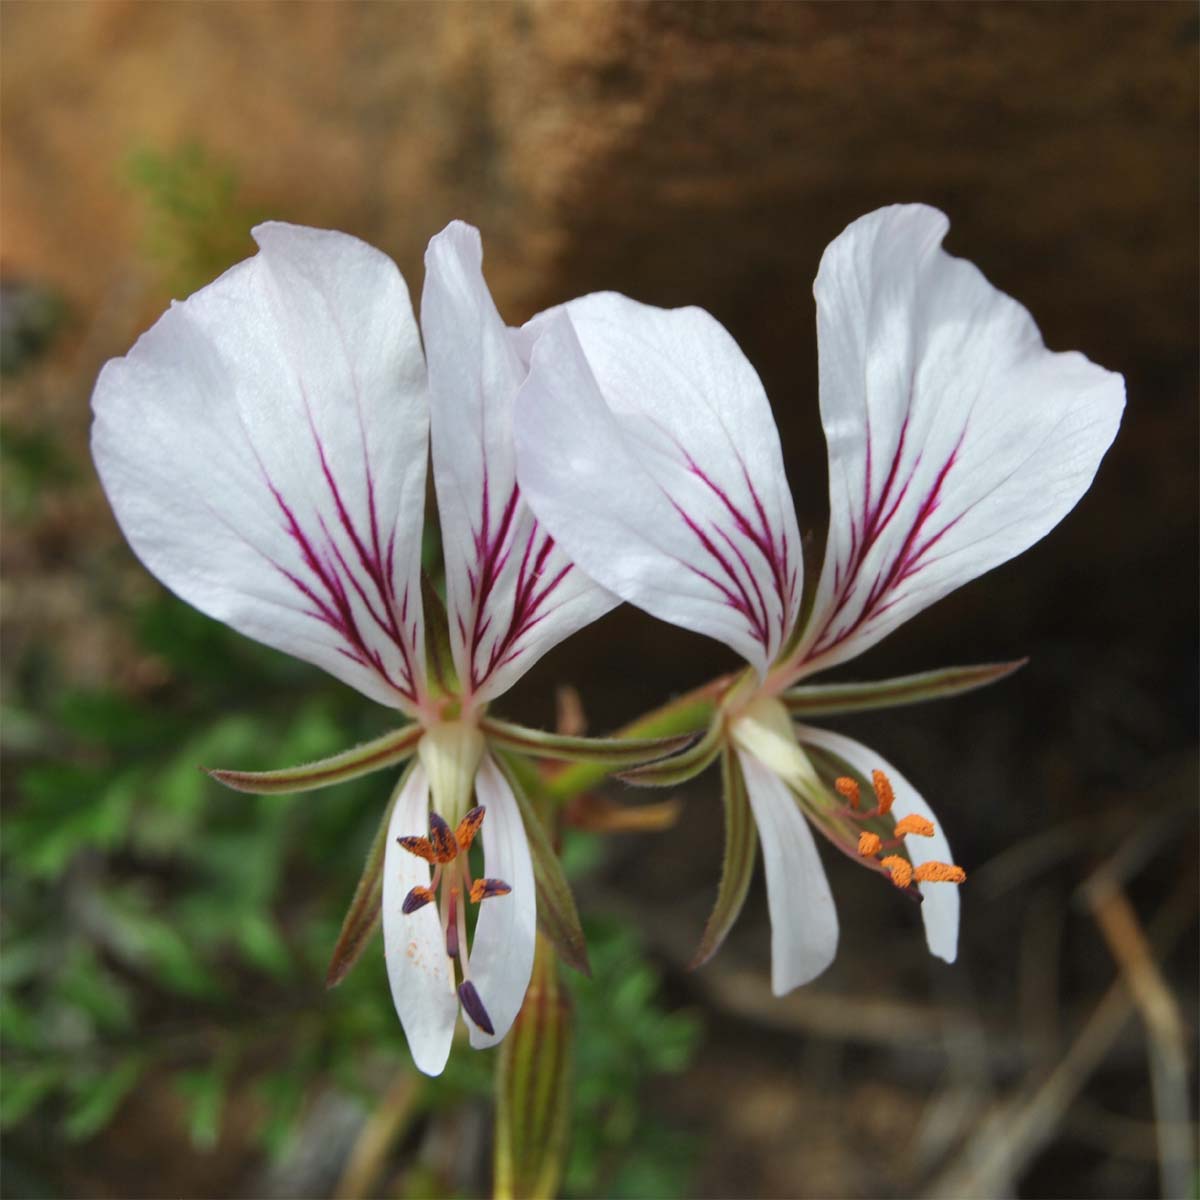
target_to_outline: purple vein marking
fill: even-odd
[[[706,571],[688,563],[691,570],[718,589],[730,606],[743,615],[752,636],[770,653],[773,642],[781,639],[792,609],[798,580],[797,565],[792,563],[786,532],[780,529],[777,539],[773,532],[762,501],[740,456],[738,460],[753,506],[753,512],[750,516],[732,500],[728,492],[713,480],[676,441],[689,471],[719,500],[734,522],[735,530],[761,554],[770,572],[777,609],[764,596],[757,573],[732,534],[714,523],[713,527],[741,567],[739,574],[730,558],[719,549],[709,534],[672,499],[672,504],[726,580],[722,582]]]
[[[919,505],[906,536],[890,562],[877,573],[853,620],[835,631],[835,622],[845,614],[861,580],[860,572],[867,555],[899,510],[921,465],[922,457],[918,452],[901,484],[900,462],[904,449],[909,420],[905,417],[887,476],[877,499],[871,499],[871,439],[868,430],[861,532],[852,517],[851,543],[845,562],[839,561],[835,568],[834,582],[836,598],[812,646],[809,658],[825,653],[892,608],[902,598],[896,590],[928,565],[927,553],[957,524],[963,514],[953,517],[939,529],[922,536],[941,503],[944,483],[956,463],[966,435],[965,427]]]
[[[357,567],[346,559],[322,514],[316,514],[322,537],[320,547],[306,534],[290,505],[268,476],[267,484],[283,517],[286,529],[298,548],[310,578],[306,580],[277,563],[273,564],[311,604],[308,614],[333,629],[345,642],[338,652],[379,674],[392,688],[414,703],[417,699],[417,683],[413,659],[418,630],[415,622],[408,627],[409,596],[407,586],[398,604],[394,582],[395,529],[389,536],[385,550],[380,534],[374,482],[364,445],[364,461],[370,546],[361,535],[349,511],[310,413],[309,426],[323,476],[337,515],[337,523],[348,538],[357,559]],[[400,654],[396,674],[389,670],[370,628],[372,624]],[[365,627],[351,600],[351,588],[371,622]]]
[[[477,690],[493,673],[516,658],[524,648],[521,640],[551,612],[546,603],[572,568],[568,562],[546,576],[555,542],[528,512],[522,510],[519,487],[514,481],[493,530],[488,473],[485,463],[483,474],[479,529],[473,536],[476,564],[466,570],[471,593],[471,613],[468,619],[456,613],[458,630],[468,654],[472,690]],[[497,613],[493,606],[497,584],[521,539],[524,543],[513,589],[511,609],[504,629],[497,628],[486,652],[483,646]],[[527,530],[521,528],[523,517],[531,521]]]

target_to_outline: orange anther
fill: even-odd
[[[889,813],[894,801],[894,794],[891,783],[883,771],[877,769],[872,771],[872,781],[878,804],[879,813],[884,814]]]
[[[859,856],[872,857],[878,853],[882,845],[881,838],[876,834],[865,830],[860,835],[857,848]]]
[[[860,803],[860,788],[858,782],[850,777],[838,777],[834,782],[834,787],[848,802],[851,808],[858,810]]]
[[[482,823],[486,811],[484,806],[478,806],[471,809],[460,821],[455,832],[455,839],[460,850],[465,852],[469,850]]]
[[[929,861],[918,866],[915,871],[915,878],[922,882],[946,882],[960,884],[964,882],[966,878],[965,872],[960,866],[934,861]]]
[[[930,821],[918,815],[910,814],[900,819],[895,825],[894,834],[898,837],[910,834],[925,837],[932,837],[935,832],[935,827]]]
[[[907,859],[896,855],[892,855],[882,859],[882,866],[890,872],[892,881],[898,888],[906,889],[913,880],[913,868]]]

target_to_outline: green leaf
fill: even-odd
[[[411,766],[404,773],[391,793],[369,851],[364,868],[344,920],[332,955],[325,982],[327,988],[333,988],[341,982],[357,961],[379,922],[381,910],[382,878],[387,842],[387,832],[395,803],[411,773]]]
[[[757,830],[746,792],[745,784],[735,754],[727,749],[722,756],[722,790],[725,818],[725,840],[723,866],[717,900],[689,968],[694,969],[708,961],[719,947],[742,909],[753,873],[757,848]]]
[[[16,1065],[11,1060],[6,1063],[4,1074],[3,1087],[0,1091],[0,1129],[7,1129],[25,1119],[62,1079],[62,1068],[57,1064],[41,1063],[30,1066]]]
[[[603,764],[608,770],[651,762],[665,758],[692,741],[696,735],[689,733],[653,739],[572,737],[527,728],[485,716],[480,725],[487,736],[507,749],[536,757],[557,759],[564,761]]]
[[[141,1076],[143,1065],[139,1058],[130,1058],[118,1064],[110,1070],[100,1074],[77,1077],[72,1084],[74,1099],[64,1122],[64,1130],[69,1140],[77,1141],[91,1137],[107,1124],[126,1095],[130,1092]]]
[[[793,716],[820,716],[909,705],[956,696],[998,681],[1012,674],[1028,662],[1026,658],[1015,661],[948,668],[872,682],[801,686],[782,693],[781,700]]]
[[[659,787],[676,786],[691,779],[707,768],[719,754],[726,732],[722,715],[718,713],[713,719],[703,737],[685,751],[670,758],[621,772],[617,777],[626,782],[640,786]]]
[[[312,790],[340,783],[400,763],[412,755],[424,731],[423,726],[412,724],[359,746],[319,761],[292,768],[262,772],[247,772],[219,769],[202,768],[209,776],[233,790],[257,794],[282,794]]]
[[[242,913],[235,929],[236,941],[248,961],[276,979],[284,980],[291,974],[292,958],[287,945],[269,914],[261,910],[252,910]]]
[[[561,985],[556,958],[550,942],[539,934],[532,976],[521,1010],[501,1046],[496,1072],[496,1122],[494,1156],[494,1195],[499,1200],[547,1200],[557,1194],[565,1163],[571,1112],[572,1026],[569,996]]]
[[[217,1144],[220,1135],[221,1117],[226,1095],[226,1079],[224,1070],[215,1066],[199,1070],[179,1073],[175,1078],[175,1085],[187,1105],[189,1134],[193,1145],[199,1150],[210,1150]]]
[[[573,896],[558,858],[542,824],[506,755],[500,754],[498,759],[516,798],[522,817],[530,847],[535,881],[538,925],[554,945],[563,961],[585,975],[590,974],[586,943]]]

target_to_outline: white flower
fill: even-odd
[[[382,921],[392,994],[418,1067],[437,1074],[446,1062],[461,999],[473,1046],[489,1046],[504,1036],[522,1003],[535,951],[535,890],[530,848],[514,791],[486,747],[485,704],[512,685],[547,650],[617,602],[575,569],[530,512],[516,488],[511,411],[533,338],[505,328],[484,282],[478,233],[457,221],[430,242],[419,333],[403,278],[387,256],[348,235],[269,222],[253,231],[261,251],[163,315],[126,356],[106,364],[94,390],[93,456],[120,526],[143,563],[180,597],[252,638],[316,664],[364,694],[413,718],[415,725],[323,764],[257,776],[215,772],[232,787],[285,791],[326,784],[421,753],[395,794],[383,868]],[[450,663],[427,658],[429,606],[422,598],[420,553],[428,456],[431,450],[445,556]],[[495,877],[475,884],[482,907],[469,955],[462,913],[472,888],[464,850],[481,823],[486,870]],[[429,860],[417,843],[447,822],[466,831]],[[421,891],[441,882],[441,904],[417,904]]]
[[[932,882],[961,877],[924,801],[895,768],[852,739],[803,725],[792,729],[786,711],[820,707],[817,688],[787,691],[807,675],[857,656],[933,601],[1027,548],[1060,522],[1085,492],[1118,428],[1124,401],[1123,381],[1076,353],[1049,353],[1026,309],[991,286],[974,266],[940,249],[949,224],[943,214],[925,206],[895,206],[854,221],[826,250],[815,283],[820,364],[820,411],[828,445],[831,520],[823,569],[807,617],[801,624],[802,564],[797,524],[770,408],[757,375],[724,328],[700,309],[660,310],[611,293],[584,297],[533,322],[541,334],[517,406],[516,431],[520,484],[534,512],[583,570],[614,593],[662,619],[721,640],[746,659],[754,671],[732,690],[696,766],[725,749],[728,857],[720,896],[699,957],[714,951],[741,905],[754,857],[754,826],[743,814],[747,800],[762,839],[773,933],[773,987],[780,994],[818,975],[832,959],[837,942],[837,916],[805,816],[837,844],[907,887],[915,867],[929,947],[947,962],[956,957],[958,892]],[[885,838],[855,842],[864,817],[849,801],[858,781],[847,775],[838,798],[812,768],[814,747],[864,781],[882,767],[878,811]],[[950,671],[888,685],[861,685],[855,707],[893,702],[897,686],[909,699],[944,694],[997,677],[1004,668]]]

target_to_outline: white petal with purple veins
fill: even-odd
[[[1124,403],[1124,380],[1075,353],[1050,353],[1026,309],[988,283],[976,267],[941,250],[949,222],[938,210],[916,205],[882,209],[855,222],[826,249],[816,282],[820,363],[820,405],[829,451],[831,526],[816,601],[795,661],[805,674],[853,657],[951,590],[1018,554],[1050,531],[1082,498],[1117,431]]]
[[[459,1007],[453,965],[447,955],[436,903],[405,915],[402,904],[412,888],[430,886],[429,864],[397,845],[398,837],[425,834],[429,826],[428,780],[423,767],[416,763],[396,801],[388,829],[382,888],[382,920],[385,957],[393,1000],[417,1068],[429,1075],[441,1074],[448,1057]]]
[[[487,1035],[472,1022],[468,1022],[471,1044],[477,1048],[494,1045],[505,1036],[522,1005],[531,974],[536,942],[536,899],[531,855],[519,808],[508,784],[489,756],[485,756],[478,773],[476,784],[477,802],[487,808],[481,830],[486,877],[501,879],[512,888],[509,894],[482,900],[470,958],[471,976],[494,1027],[494,1035]]]
[[[529,503],[582,568],[618,595],[660,618],[722,640],[761,670],[775,657],[795,618],[802,586],[799,538],[775,426],[759,379],[726,330],[700,309],[659,310],[614,294],[590,295],[535,319],[531,372],[518,401],[516,428],[520,475]]]
[[[887,776],[894,790],[893,814],[897,820],[909,815],[921,816],[935,825],[933,837],[907,836],[905,846],[914,867],[928,861],[952,862],[950,846],[929,806],[906,778],[874,751],[848,737],[809,726],[797,725],[797,735],[802,744],[809,744],[828,751],[844,761],[860,776],[869,779],[873,770],[881,769]],[[957,886],[949,883],[918,883],[923,899],[921,910],[929,951],[946,962],[954,963],[957,953],[960,900]]]
[[[772,935],[772,990],[780,996],[820,975],[834,959],[838,938],[838,923],[835,905],[811,831],[792,792],[781,779],[751,753],[737,750],[753,815],[758,829],[765,870]]]
[[[174,304],[125,356],[105,365],[94,391],[93,456],[120,526],[144,565],[183,599],[250,637],[314,663],[382,704],[412,710],[423,686],[419,565],[427,438],[424,363],[404,280],[387,256],[344,234],[271,223],[253,231],[262,250],[183,302]]]
[[[433,466],[445,549],[450,630],[457,671],[465,687],[486,701],[505,690],[552,646],[613,607],[617,600],[577,570],[524,503],[517,486],[512,438],[513,402],[526,371],[519,340],[502,322],[482,275],[482,253],[477,229],[456,221],[431,240],[426,255],[426,277],[422,300],[422,322],[430,376]]]

